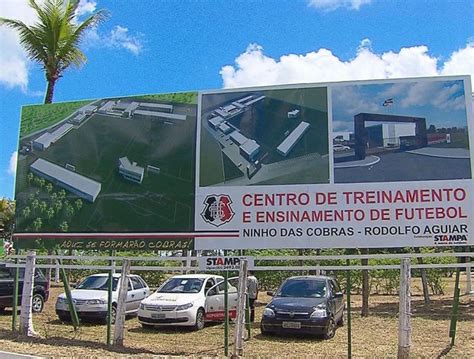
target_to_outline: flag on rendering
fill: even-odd
[[[394,98],[388,98],[390,99],[386,99],[383,103],[383,107],[387,107],[392,106],[394,102],[393,99]]]

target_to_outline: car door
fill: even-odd
[[[4,267],[0,267],[0,307],[4,307],[12,305],[13,291],[13,285],[14,283],[13,278],[9,269]]]
[[[132,284],[130,277],[129,279],[128,277],[127,299],[126,302],[126,312],[129,312],[135,310],[133,309],[135,306],[135,295]]]
[[[141,301],[146,298],[147,294],[147,290],[144,285],[142,281],[137,277],[135,276],[130,277],[130,278],[133,288],[131,295],[130,309],[127,310],[137,311]]]
[[[338,320],[340,319],[341,315],[343,315],[344,302],[343,301],[343,296],[341,295],[338,296],[337,293],[341,293],[340,287],[339,286],[335,281],[331,279],[329,281],[331,293],[331,299],[333,303],[333,311],[335,319]]]
[[[224,304],[224,283],[225,282],[221,281],[206,292],[206,301],[205,305],[206,315],[206,320],[213,321],[220,321],[224,320],[224,315],[225,311]],[[232,319],[236,317],[237,297],[237,289],[229,284],[228,289],[228,303],[230,316]]]

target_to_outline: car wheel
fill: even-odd
[[[203,308],[199,308],[196,314],[196,321],[194,327],[195,330],[200,330],[204,328],[205,322],[205,313]]]
[[[273,334],[272,333],[268,331],[261,325],[260,328],[261,334],[265,336],[269,335]]]
[[[44,307],[44,300],[43,296],[39,294],[35,294],[32,299],[32,312],[35,313],[41,313]]]
[[[336,328],[336,324],[333,317],[330,317],[327,325],[324,331],[323,336],[325,340],[331,339],[334,337]]]
[[[112,303],[111,314],[111,324],[115,324],[116,316],[117,312],[116,305],[115,302],[113,305]],[[106,317],[106,324],[107,322],[108,314]]]
[[[337,323],[337,325],[341,327],[344,326],[344,312],[343,314],[342,312],[341,317]]]

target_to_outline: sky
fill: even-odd
[[[81,46],[89,61],[81,69],[69,69],[57,83],[54,102],[128,95],[294,83],[448,75],[474,75],[474,0],[271,0],[164,0],[160,1],[120,0],[81,0],[77,16],[79,20],[98,9],[107,9],[110,14],[108,21],[87,34]],[[45,81],[40,67],[26,59],[15,32],[0,26],[0,197],[13,198],[17,143],[21,105],[42,103],[45,90]],[[0,17],[20,19],[29,25],[35,21],[34,13],[28,8],[26,0],[1,0]]]
[[[337,85],[332,88],[333,132],[354,132],[354,116],[363,112],[402,115],[400,116],[421,117],[425,118],[427,127],[434,125],[438,128],[447,128],[454,127],[463,128],[467,127],[467,117],[464,84],[462,80],[446,80],[440,81],[436,79],[432,81],[399,82],[359,85]],[[390,104],[385,102],[390,100]]]

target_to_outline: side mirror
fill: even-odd
[[[267,295],[273,297],[274,296],[274,292],[272,291],[267,291],[267,293],[266,291]]]
[[[341,292],[336,292],[334,293],[334,297],[337,298],[343,297],[343,292],[339,291]]]

